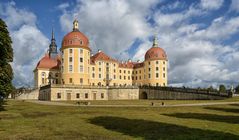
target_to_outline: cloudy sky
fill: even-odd
[[[144,59],[144,54],[152,45],[152,38],[156,32],[159,39],[160,47],[164,49],[167,53],[169,61],[168,78],[170,85],[175,86],[202,87],[217,86],[218,84],[237,85],[239,82],[239,0],[154,0],[82,0],[72,1],[60,0],[56,1],[43,0],[39,1],[33,0],[24,0],[8,1],[2,0],[0,3],[0,16],[7,24],[13,41],[14,55],[14,60],[13,64],[15,78],[13,82],[17,86],[29,86],[33,85],[33,71],[38,61],[46,52],[49,45],[52,26],[55,31],[58,48],[60,48],[61,41],[65,34],[72,30],[72,22],[76,17],[79,21],[79,29],[86,34],[90,40],[90,46],[94,53],[99,49],[119,60],[126,60],[131,57],[134,61]]]

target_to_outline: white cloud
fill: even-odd
[[[130,1],[118,0],[114,1],[80,1],[76,7],[69,11],[63,11],[63,15],[60,17],[60,21],[61,25],[63,31],[68,32],[72,30],[72,23],[74,16],[77,16],[79,20],[79,25],[80,30],[86,34],[89,38],[92,46],[91,47],[94,51],[99,48],[103,50],[108,54],[117,58],[121,58],[121,54],[128,54],[124,52],[127,51],[133,43],[136,38],[142,39],[146,38],[150,34],[152,34],[150,26],[147,22],[147,16],[150,16],[150,7],[154,6],[157,1]],[[128,55],[124,57],[129,57]]]
[[[227,39],[231,38],[235,34],[239,32],[238,23],[238,17],[233,17],[229,18],[223,17],[217,18],[212,21],[211,25],[205,28],[205,25],[201,25],[201,23],[190,23],[191,18],[194,18],[202,15],[202,14],[206,15],[208,11],[204,12],[203,9],[200,9],[196,6],[190,6],[190,10],[194,12],[185,11],[174,13],[170,13],[170,14],[159,11],[155,14],[154,19],[156,21],[156,25],[155,29],[159,31],[159,43],[161,48],[165,49],[169,59],[169,69],[168,73],[169,81],[170,85],[179,86],[200,87],[198,86],[209,87],[210,85],[217,86],[220,84],[234,84],[238,81],[239,77],[239,66],[236,64],[239,60],[239,49],[234,49],[237,47],[227,46],[221,45],[220,43]],[[138,48],[137,52],[134,57],[135,59],[140,58],[142,59],[142,55],[146,52],[151,45],[149,42],[145,42]],[[239,45],[236,42],[235,45]]]
[[[0,7],[3,7],[2,11],[4,12],[0,14],[4,21],[5,20],[7,25],[9,28],[10,35],[12,39],[13,43],[14,59],[12,64],[14,72],[14,78],[13,82],[17,87],[20,86],[32,86],[33,84],[33,71],[37,63],[37,62],[44,53],[45,52],[48,45],[49,41],[42,33],[37,27],[36,24],[37,18],[34,13],[31,12],[23,9],[20,9],[16,8],[15,3],[11,2],[13,3],[4,4],[0,4]]]
[[[201,6],[203,9],[210,10],[216,10],[220,8],[223,4],[224,0],[201,0]]]
[[[239,0],[231,0],[231,3],[230,10],[233,11],[239,12]]]
[[[196,32],[195,33],[193,37],[197,38],[206,39],[218,40],[227,39],[231,37],[231,35],[232,35],[239,32],[239,17],[234,17],[230,19],[226,19],[223,17],[218,18],[214,19],[210,26],[208,28],[200,30]]]

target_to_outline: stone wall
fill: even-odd
[[[29,92],[24,92],[16,94],[14,97],[11,97],[18,100],[28,100],[26,99],[31,100],[37,100],[39,96],[39,88],[38,88],[36,89],[35,89]]]
[[[154,88],[146,87],[148,88],[141,87],[139,90],[139,99],[150,99],[155,100],[159,99],[164,100],[213,100],[229,98],[231,96],[227,93],[210,92],[206,91],[193,90],[181,89],[179,90],[175,88],[170,89]]]
[[[139,88],[135,87],[123,87],[119,88],[113,87],[108,87],[88,86],[80,86],[66,85],[62,86],[54,85],[50,85],[42,87],[39,93],[39,99],[42,100],[60,101],[63,100],[71,100],[75,101],[80,100],[130,100],[139,99]]]

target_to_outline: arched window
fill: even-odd
[[[42,72],[41,75],[42,78],[44,78],[46,74],[44,73],[46,72]]]

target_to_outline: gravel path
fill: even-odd
[[[206,103],[202,103],[186,104],[182,104],[166,105],[160,106],[156,105],[158,106],[144,105],[81,105],[73,104],[58,102],[47,101],[31,100],[24,100],[27,102],[39,104],[45,105],[49,105],[64,106],[72,106],[89,107],[175,107],[192,106],[203,106],[216,105],[220,105],[235,104],[239,104],[239,102],[222,102]]]

